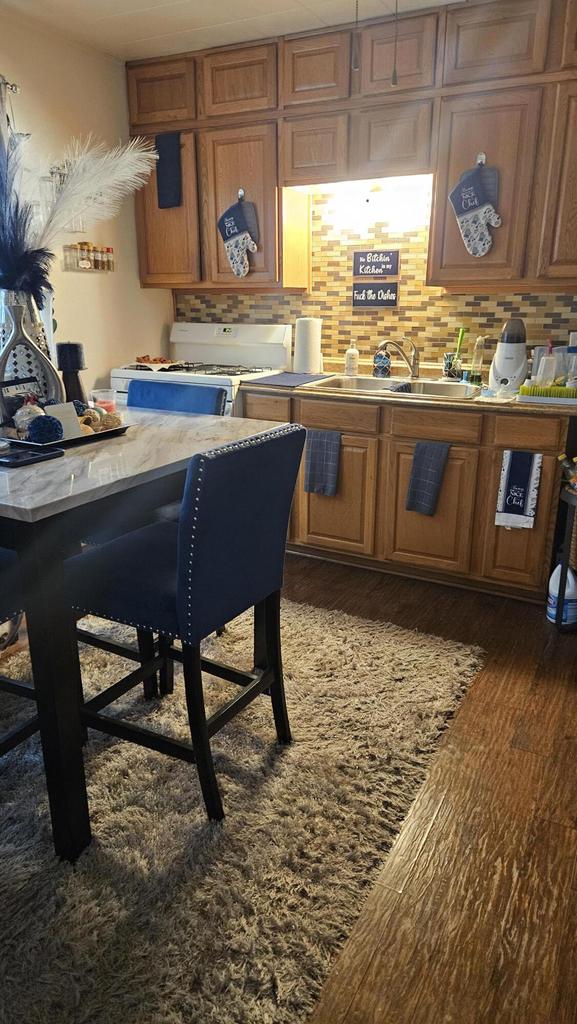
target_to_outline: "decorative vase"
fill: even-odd
[[[13,328],[12,319],[10,315],[10,306],[21,303],[25,308],[24,324],[28,335],[46,357],[51,358],[45,327],[34,297],[27,293],[0,290],[0,353],[10,339]],[[45,293],[51,297],[52,293]]]
[[[0,353],[0,381],[25,379],[31,377],[36,378],[37,383],[32,389],[42,401],[53,400],[60,402],[65,400],[63,387],[59,376],[53,364],[27,332],[25,320],[28,310],[23,303],[9,303],[5,307],[9,312],[13,327],[10,337]],[[0,395],[0,411],[3,422],[10,416],[3,399]]]

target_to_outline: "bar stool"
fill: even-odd
[[[197,385],[156,380],[131,380],[129,384],[127,402],[128,407],[164,411],[172,411],[185,413],[211,415],[223,415],[225,411],[227,393],[225,388],[209,385]]]
[[[76,611],[120,622],[151,634],[158,633],[170,643],[141,666],[84,704],[82,714],[84,725],[195,764],[209,818],[222,819],[223,811],[209,740],[255,698],[267,691],[270,698],[279,743],[289,743],[291,736],[285,701],[281,656],[280,601],[286,539],[291,504],[306,433],[297,424],[278,428],[193,458],[189,464],[179,522],[157,522],[69,560],[66,565],[66,590]],[[155,675],[165,662],[182,661],[192,744],[177,741],[99,712],[146,678]],[[201,640],[251,607],[255,609],[253,671],[247,672],[205,659],[200,652]],[[240,693],[207,719],[203,698],[202,670],[239,685]],[[173,648],[171,642],[176,636],[182,641],[182,651]]]
[[[20,592],[19,573],[17,556],[11,551],[0,547],[0,622],[6,622],[22,613],[22,601]],[[23,723],[15,727],[0,737],[0,757],[31,736],[39,729],[38,716],[34,715]],[[0,675],[0,692],[4,692],[33,701],[37,699],[32,685],[12,679],[4,675]]]

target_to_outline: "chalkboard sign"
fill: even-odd
[[[379,278],[377,277],[397,276],[399,272],[399,250],[370,250],[368,251],[354,251],[353,256],[353,276]]]
[[[398,282],[387,282],[389,283],[379,285],[359,284],[354,284],[352,294],[352,304],[354,308],[363,308],[396,307],[398,303]]]

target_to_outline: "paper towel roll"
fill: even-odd
[[[317,373],[321,371],[322,367],[321,342],[322,319],[309,317],[296,318],[295,345],[293,368],[294,372],[305,373]]]

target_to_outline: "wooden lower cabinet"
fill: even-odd
[[[410,479],[415,445],[409,442],[395,441],[382,445],[380,486],[383,491],[377,545],[378,556],[388,561],[429,568],[442,572],[469,573],[473,521],[475,509],[478,451],[475,447],[451,446],[435,515],[431,517],[405,510],[405,502]]]
[[[299,513],[298,542],[316,547],[324,547],[365,556],[373,556],[375,541],[376,486],[378,439],[344,434],[341,439],[338,492],[332,497],[306,493],[303,487],[303,473],[299,482]]]
[[[543,455],[537,510],[533,529],[508,529],[494,524],[503,452],[489,449],[481,452],[480,477],[483,481],[475,526],[475,534],[472,569],[474,574],[486,579],[534,590],[545,589],[550,569],[549,554],[556,514],[557,504],[554,500],[554,490],[558,487],[560,471],[556,455]]]

